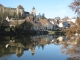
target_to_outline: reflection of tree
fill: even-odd
[[[44,48],[44,45],[41,45],[43,51]]]
[[[15,39],[15,43],[20,43],[25,46],[32,43],[32,42],[29,36],[25,37],[27,36],[22,37],[24,36],[16,36]]]
[[[61,48],[62,52],[63,53],[69,55],[71,59],[79,60],[78,59],[80,60],[80,39],[79,41],[80,37],[76,38],[78,39],[73,40],[69,40],[64,43]]]
[[[33,25],[31,22],[25,21],[21,24],[16,26],[17,30],[23,32],[21,31],[25,31],[30,30]]]
[[[66,42],[65,43],[67,44],[66,48],[64,43],[62,47],[62,52],[70,56],[71,57],[67,59],[70,60],[68,59],[73,60],[80,60],[80,0],[73,0],[73,2],[68,6],[74,11],[75,11],[76,14],[77,12],[77,16],[78,16],[74,25],[67,29],[64,29],[65,33],[66,31],[66,36],[70,38],[70,40],[69,40]],[[72,39],[71,40],[71,38],[72,38]]]
[[[8,49],[6,50],[5,46],[7,43],[9,39],[9,37],[0,37],[0,57],[3,55],[8,53],[9,55],[9,50]],[[6,51],[6,52],[3,51],[7,50]]]
[[[4,46],[3,44],[1,47],[0,45],[0,54],[1,60],[7,60],[12,56],[12,52],[11,54],[9,47],[7,50]]]
[[[0,46],[0,57],[4,56],[5,55],[11,55],[13,53],[10,53],[10,49],[8,48],[7,50],[6,48],[2,46],[1,48]]]

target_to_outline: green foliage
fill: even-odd
[[[24,31],[29,30],[30,30],[33,25],[32,23],[25,21],[23,23],[15,27],[16,29]]]
[[[44,12],[41,17],[43,18],[41,19],[45,19],[46,18]]]
[[[37,16],[37,18],[41,18],[41,14],[39,13]]]
[[[5,31],[10,31],[10,28],[6,28]]]

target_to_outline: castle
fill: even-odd
[[[1,4],[0,5],[0,12],[5,13],[7,13],[5,12],[12,14],[10,15],[15,14],[18,16],[20,15],[21,16],[26,16],[27,14],[31,14],[36,15],[36,11],[34,7],[33,7],[31,12],[29,13],[30,12],[25,12],[23,7],[20,5],[17,6],[17,8],[5,7]]]

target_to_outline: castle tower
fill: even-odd
[[[20,13],[21,17],[24,12],[24,9],[20,4],[17,8],[17,14],[18,16]]]
[[[34,16],[36,15],[36,11],[35,7],[33,7],[31,12],[29,13]]]
[[[1,3],[0,5],[0,12],[3,12],[4,14],[4,7]]]

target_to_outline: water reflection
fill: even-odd
[[[76,36],[72,37],[68,40],[65,41],[67,42],[63,42],[61,49],[61,53],[64,54],[69,55],[69,59],[68,57],[67,60],[80,60],[80,37],[79,36],[75,37]]]
[[[75,48],[78,48],[76,47],[74,48],[73,46],[71,50],[70,48],[71,48],[71,45],[68,45],[67,42],[69,43],[65,36],[55,35],[40,35],[38,36],[14,36],[0,37],[0,59],[4,60],[8,60],[9,58],[15,54],[16,54],[17,57],[20,57],[24,55],[24,51],[30,51],[30,52],[32,55],[33,56],[37,53],[34,53],[38,51],[35,51],[35,50],[37,46],[39,50],[41,47],[43,51],[44,50],[46,45],[49,44],[47,45],[54,44],[56,47],[54,49],[56,50],[57,44],[58,45],[62,45],[61,49],[62,53],[66,50],[67,53],[68,49],[70,50],[67,54],[72,54],[73,53]],[[67,58],[67,60],[68,60],[71,58]],[[57,53],[59,51],[55,52]],[[77,51],[76,55],[78,53]],[[45,50],[44,52],[46,53]],[[55,53],[54,50],[53,52]],[[52,49],[54,48],[52,48],[50,48]],[[62,58],[61,56],[60,58]],[[48,47],[49,49],[49,46]]]

